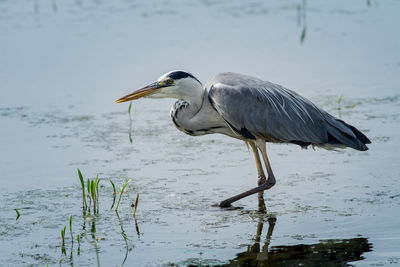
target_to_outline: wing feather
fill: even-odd
[[[310,101],[294,92],[279,85],[248,76],[232,73],[223,73],[216,76],[206,85],[209,99],[214,108],[235,131],[240,134],[240,130],[245,130],[255,136],[278,142],[291,142],[305,145],[310,144],[344,144],[360,150],[365,150],[366,146],[356,136],[353,132],[350,126],[319,108]]]

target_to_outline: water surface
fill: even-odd
[[[398,29],[400,4],[396,1],[317,1],[280,1],[275,3],[230,1],[141,1],[0,1],[0,137],[1,199],[0,234],[0,265],[44,265],[109,266],[210,265],[237,266],[257,263],[281,266],[306,264],[343,265],[400,265],[400,222],[399,151],[400,99],[399,82],[400,62]],[[337,151],[303,149],[288,145],[268,145],[268,152],[277,180],[276,186],[265,193],[268,215],[258,214],[256,196],[236,202],[233,209],[222,210],[211,205],[227,197],[256,186],[257,177],[254,161],[242,142],[219,135],[196,137],[184,135],[173,127],[168,114],[173,100],[143,100],[134,102],[132,108],[132,144],[129,139],[128,105],[113,103],[115,99],[154,80],[163,73],[173,69],[187,69],[204,82],[212,75],[224,71],[240,72],[281,84],[297,91],[328,111],[365,132],[372,141],[369,152],[359,152],[349,149]],[[100,211],[98,215],[82,216],[80,187],[76,168],[81,169],[86,178],[100,177]],[[118,216],[110,209],[113,199],[110,178],[120,187],[128,178],[133,178],[121,202]],[[68,223],[69,215],[73,217],[74,247],[67,231],[66,255],[62,254],[60,230]],[[138,192],[141,198],[135,219],[132,205]],[[82,235],[80,255],[77,251],[76,234]],[[16,207],[22,216],[16,221]]]

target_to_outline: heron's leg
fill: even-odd
[[[268,158],[266,150],[266,145],[264,141],[259,141],[258,140],[257,145],[262,155],[267,171],[268,176],[268,180],[265,182],[272,184],[272,187],[276,182],[275,177],[274,175],[269,161]]]
[[[262,165],[260,159],[257,147],[254,142],[249,142],[250,145],[253,151],[254,156],[256,163],[258,174],[258,186],[260,186],[266,182],[266,180]],[[258,202],[259,212],[266,212],[265,202],[264,199],[263,194],[264,196],[264,191],[260,191],[259,193],[258,191]]]
[[[271,168],[266,152],[266,148],[264,140],[260,142],[257,142],[256,144],[260,151],[262,155],[267,170],[268,178],[265,182],[257,187],[237,195],[222,201],[219,205],[221,207],[228,207],[234,202],[250,195],[261,192],[270,188],[275,185],[276,181]]]
[[[257,225],[257,230],[255,239],[254,244],[249,249],[248,247],[248,252],[257,253],[257,255],[260,251],[260,247],[261,235],[263,230],[263,226],[264,222],[263,223],[263,219],[260,215],[259,221]]]
[[[261,249],[260,248],[261,242],[260,244],[264,221],[264,216],[259,216],[259,221],[257,227],[257,231],[255,239],[254,245],[248,248],[247,252],[257,253],[257,260],[262,261],[260,262],[268,260],[268,249],[271,239],[273,231],[276,221],[276,217],[271,217],[271,214],[268,218],[268,231],[267,233],[265,242]]]

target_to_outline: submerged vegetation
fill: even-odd
[[[65,236],[66,226],[64,226],[65,227],[61,230],[62,246],[61,248],[62,254],[66,255],[64,254],[66,254],[65,245]]]
[[[121,198],[126,187],[132,180],[133,179],[129,179],[123,186],[121,190],[117,204],[115,210],[117,212],[120,202]]]
[[[69,224],[70,230],[71,242],[73,246],[73,239],[72,224],[72,214],[70,217]]]
[[[340,119],[342,116],[342,111],[345,112],[352,109],[357,105],[359,104],[359,102],[347,103],[349,104],[343,103],[347,101],[343,101],[344,99],[343,95],[340,95],[337,102],[338,106],[337,105],[338,115]]]
[[[135,201],[134,208],[133,216],[135,216],[138,204],[139,196],[139,195],[138,193]]]
[[[17,215],[16,219],[17,221],[20,217],[20,211],[19,213],[18,209],[15,208],[14,210],[16,211]]]
[[[341,104],[343,96],[344,95],[340,95],[338,99],[338,110],[341,110]]]
[[[110,180],[111,186],[112,184],[113,192],[113,201],[112,205],[110,209],[112,209],[114,207],[116,198],[116,193],[117,195],[115,185],[112,180]]]
[[[79,168],[77,169],[79,178],[81,183],[82,189],[83,206],[83,210],[86,211],[87,209],[87,205],[85,195],[85,187],[83,177],[81,172]]]
[[[96,227],[96,220],[99,218],[100,208],[99,202],[100,202],[99,186],[100,180],[98,175],[93,179],[87,178],[86,181],[80,169],[77,169],[82,191],[82,228],[80,233],[76,235],[76,240],[78,244],[76,250],[74,250],[73,216],[71,214],[69,217],[70,244],[71,244],[69,257],[66,257],[66,232],[67,226],[64,226],[61,231],[61,254],[63,255],[59,262],[60,264],[67,260],[74,266],[73,253],[77,253],[79,257],[81,254],[81,245],[83,241],[90,237],[89,242],[93,247],[96,254],[97,266],[100,266],[100,262],[99,255],[100,251],[98,243],[102,239],[98,237]],[[123,185],[121,191],[120,191],[118,200],[114,210],[121,230],[120,234],[122,235],[125,245],[125,251],[122,265],[124,264],[127,258],[129,250],[128,238],[124,229],[123,221],[118,213],[118,209],[123,195],[128,185],[133,179],[128,179]],[[140,237],[138,225],[135,215],[138,206],[139,194],[137,194],[133,213],[135,226],[138,237]],[[112,189],[113,200],[111,208],[112,210],[116,201],[117,191],[114,183],[111,179],[110,182]],[[19,213],[17,209],[15,209],[17,213],[19,218]],[[87,226],[88,222],[91,224]]]
[[[132,142],[132,120],[131,113],[132,103],[131,101],[128,108],[129,120],[129,140],[131,144]]]
[[[77,253],[79,257],[80,254],[80,236],[78,233],[77,238],[78,246]]]
[[[98,189],[99,183],[98,174],[96,178],[91,180],[89,178],[87,181],[87,187],[89,198],[90,203],[93,203],[93,213],[98,213],[99,209],[99,203],[98,205],[99,199]],[[90,209],[91,205],[89,205],[89,207],[88,211],[90,212]]]
[[[86,197],[85,190],[85,185],[83,176],[79,168],[78,169],[78,174],[81,184],[82,188],[83,208],[83,213],[86,214],[86,212],[90,212],[90,210],[93,203],[93,213],[98,213],[99,211],[99,190],[98,190],[100,179],[99,181],[98,174],[95,179],[87,179],[86,190],[87,188],[87,195]],[[88,206],[86,198],[88,198],[89,204]]]

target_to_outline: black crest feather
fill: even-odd
[[[183,71],[174,71],[170,73],[169,72],[168,77],[169,77],[175,80],[181,79],[184,78],[190,77],[196,80],[200,83],[201,83],[198,79],[191,74],[187,72]]]

